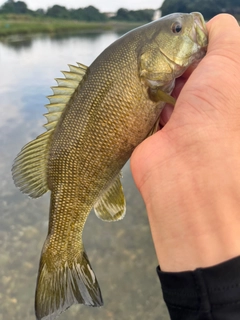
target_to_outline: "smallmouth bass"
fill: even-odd
[[[47,131],[25,146],[15,160],[12,171],[15,184],[23,192],[34,198],[39,197],[50,189],[51,197],[48,234],[43,247],[40,261],[36,292],[35,307],[37,319],[53,320],[74,303],[80,303],[91,306],[99,306],[103,304],[100,288],[85,251],[82,241],[82,232],[89,213],[93,207],[98,217],[105,221],[114,221],[124,218],[126,206],[120,178],[120,171],[131,155],[136,146],[157,129],[160,114],[166,102],[175,103],[170,95],[174,87],[175,81],[191,64],[205,55],[207,43],[207,32],[203,18],[199,13],[185,14],[178,13],[167,16],[129,32],[104,50],[89,67],[80,64],[70,67],[70,71],[63,73],[65,78],[57,80],[58,86],[53,87],[53,95],[49,97],[50,102],[46,116],[48,122],[45,126]]]

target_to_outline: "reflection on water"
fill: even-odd
[[[41,199],[32,200],[18,191],[13,184],[10,171],[13,160],[23,145],[44,131],[42,126],[46,121],[42,115],[47,110],[42,106],[49,102],[44,96],[51,94],[50,86],[55,85],[54,78],[62,76],[59,70],[67,70],[67,63],[72,64],[76,61],[89,65],[100,52],[119,36],[114,33],[106,33],[76,36],[50,37],[45,36],[21,42],[0,43],[0,63],[1,71],[0,94],[0,143],[1,147],[0,160],[0,205],[1,209],[0,242],[0,320],[34,320],[34,294],[39,258],[43,242],[47,231],[49,199],[49,194],[44,195]],[[161,297],[160,288],[155,271],[157,263],[151,237],[144,205],[132,181],[129,165],[126,165],[123,171],[123,181],[127,202],[127,215],[121,222],[111,223],[104,223],[98,219],[91,213],[84,231],[85,246],[92,265],[97,275],[102,291],[105,304],[103,308],[90,308],[82,306],[74,306],[61,316],[60,319],[71,320],[79,319],[98,320],[115,319],[119,320],[144,319],[169,319]]]
[[[6,41],[5,43],[6,47],[9,47],[16,50],[17,51],[21,51],[19,50],[24,49],[26,50],[27,48],[31,48],[33,40],[33,39],[30,38],[22,39],[18,37],[14,39],[13,39],[10,41]]]

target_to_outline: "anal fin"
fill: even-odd
[[[126,208],[126,203],[123,191],[122,185],[120,179],[120,175],[119,175],[107,190],[95,204],[94,207],[95,212],[97,216],[98,217],[102,220],[107,221],[114,221],[121,220],[125,216]]]

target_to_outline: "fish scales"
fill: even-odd
[[[160,113],[166,102],[174,104],[174,100],[170,95],[174,87],[175,81],[190,65],[204,56],[207,44],[207,32],[203,17],[198,13],[185,14],[177,13],[165,17],[127,33],[103,51],[89,67],[83,65],[69,66],[70,72],[63,72],[65,79],[56,79],[59,87],[53,87],[53,95],[49,97],[46,132],[25,146],[15,160],[12,171],[15,184],[24,192],[36,198],[50,189],[51,193],[48,234],[43,247],[40,261],[35,300],[36,319],[53,320],[74,303],[81,303],[92,306],[101,306],[103,302],[98,282],[87,257],[82,240],[83,228],[90,211],[93,207],[97,216],[104,221],[115,221],[124,218],[126,205],[120,178],[120,171],[131,155],[135,147],[148,136],[157,130]]]

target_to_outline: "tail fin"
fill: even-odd
[[[102,306],[103,302],[99,285],[87,257],[86,253],[83,251],[80,257],[71,263],[65,262],[65,264],[61,266],[55,266],[50,260],[44,259],[44,254],[41,258],[36,290],[35,303],[36,320],[53,320],[73,304],[83,304],[95,307]]]

